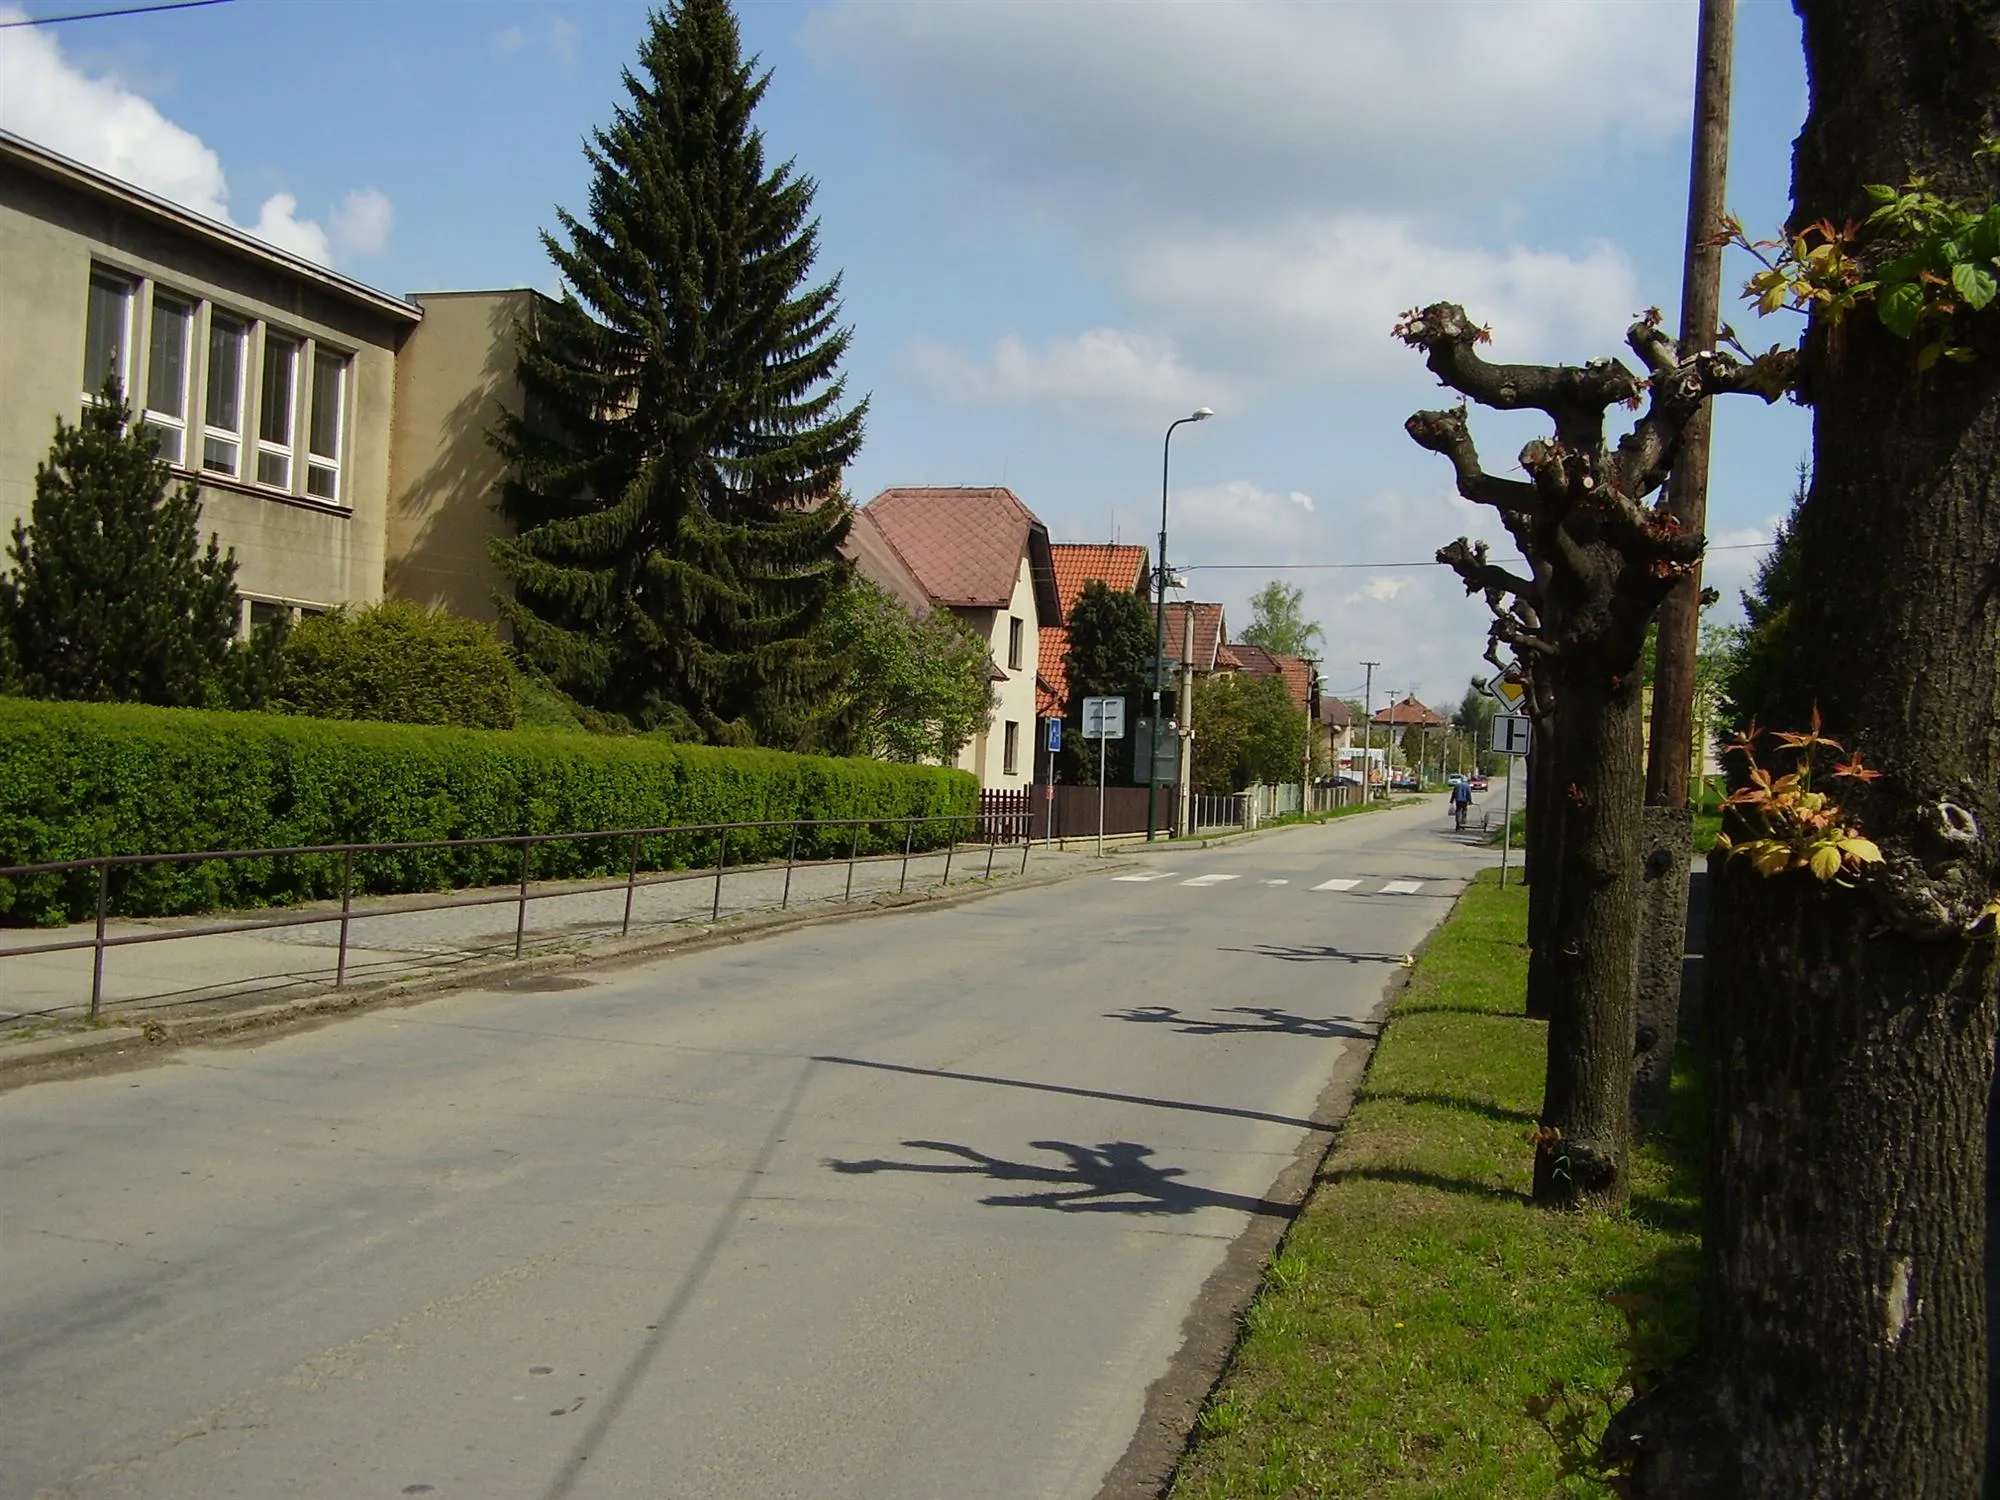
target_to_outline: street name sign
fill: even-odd
[[[1492,749],[1498,753],[1513,756],[1526,755],[1530,752],[1531,722],[1526,715],[1505,714],[1494,717],[1492,729]]]
[[[1125,735],[1125,699],[1121,696],[1087,697],[1083,700],[1082,732],[1085,739],[1123,739]]]

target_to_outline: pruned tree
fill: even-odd
[[[1493,509],[1526,561],[1525,574],[1492,561],[1487,543],[1460,538],[1436,553],[1491,609],[1489,656],[1511,647],[1559,705],[1554,749],[1565,806],[1555,861],[1562,890],[1547,948],[1530,959],[1543,965],[1551,1009],[1546,1083],[1535,1162],[1534,1195],[1541,1204],[1620,1204],[1627,1194],[1636,920],[1644,759],[1639,664],[1647,627],[1669,589],[1692,570],[1703,546],[1655,501],[1687,421],[1711,394],[1747,391],[1775,401],[1791,383],[1796,357],[1779,351],[1749,362],[1714,350],[1683,356],[1654,311],[1630,325],[1627,341],[1645,373],[1606,357],[1578,366],[1496,365],[1477,352],[1488,336],[1457,305],[1440,303],[1407,314],[1396,330],[1445,385],[1488,408],[1538,410],[1552,419],[1554,436],[1530,442],[1519,455],[1526,481],[1488,474],[1477,453],[1466,408],[1419,412],[1405,424],[1414,441],[1451,461],[1461,495]],[[1613,445],[1606,436],[1606,414],[1616,405],[1641,410],[1633,428]]]
[[[2000,308],[1993,305],[2000,220],[1991,138],[2000,133],[2000,14],[1989,0],[1800,0],[1811,100],[1794,162],[1793,242],[1808,254],[1758,280],[1774,308],[1797,296],[1811,309],[1799,384],[1814,418],[1812,483],[1790,538],[1795,572],[1766,596],[1785,611],[1784,639],[1743,708],[1786,731],[1792,756],[1815,756],[1824,779],[1838,738],[1850,775],[1814,782],[1811,809],[1778,785],[1745,787],[1732,827],[1746,851],[1711,869],[1701,1325],[1694,1355],[1613,1423],[1605,1455],[1634,1468],[1630,1493],[1679,1500],[1793,1500],[1801,1496],[1960,1500],[1990,1493],[1987,1250],[1995,1153],[1990,1124],[2000,947],[1991,938],[2000,848]],[[1811,827],[1804,815],[1865,836],[1881,857],[1821,880],[1764,841]],[[1819,225],[1831,228],[1852,271],[1818,257]],[[1942,237],[1912,231],[1904,201],[1950,227]]]

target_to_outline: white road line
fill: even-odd
[[[1382,889],[1382,894],[1414,894],[1419,892],[1424,882],[1405,880],[1398,880],[1387,883]]]
[[[1113,877],[1114,881],[1140,883],[1154,881],[1169,878],[1178,872],[1166,871],[1141,874],[1130,874]]]
[[[1271,887],[1289,885],[1288,879],[1279,878],[1277,879],[1264,879],[1260,883]]]
[[[1207,874],[1189,879],[1181,882],[1184,887],[1205,887],[1240,878],[1233,874]]]
[[[1356,879],[1330,879],[1311,888],[1315,891],[1350,891],[1361,883]]]

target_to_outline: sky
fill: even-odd
[[[1492,358],[1573,362],[1622,354],[1624,328],[1652,305],[1678,323],[1697,11],[1690,0],[752,0],[738,5],[745,44],[772,77],[758,118],[769,151],[817,181],[821,277],[841,277],[850,390],[870,396],[866,442],[847,479],[857,503],[897,484],[1007,484],[1061,541],[1157,542],[1164,433],[1199,405],[1217,414],[1171,438],[1168,555],[1193,598],[1222,600],[1233,630],[1249,624],[1248,597],[1275,577],[1297,584],[1324,634],[1324,686],[1358,698],[1372,659],[1374,702],[1409,691],[1449,708],[1484,666],[1486,612],[1431,555],[1460,534],[1506,543],[1491,515],[1454,495],[1447,465],[1402,432],[1411,411],[1456,403],[1389,332],[1403,308],[1452,299],[1493,330]],[[609,118],[648,18],[644,4],[233,0],[205,8],[0,30],[0,125],[392,293],[558,284],[539,236],[558,208],[587,209],[586,136]],[[1787,215],[1791,146],[1807,107],[1798,23],[1784,0],[1739,0],[1728,202],[1754,233],[1771,233]],[[1811,446],[1806,412],[1735,397],[1717,407],[1706,572],[1728,620]],[[1498,472],[1541,427],[1530,414],[1474,414],[1484,460]],[[1754,348],[1797,338],[1795,322],[1759,319],[1733,299],[1748,269],[1731,253],[1723,314]],[[100,8],[85,0],[0,0],[0,21]]]

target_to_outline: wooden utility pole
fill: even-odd
[[[1714,347],[1720,311],[1722,249],[1715,241],[1724,214],[1733,44],[1734,0],[1701,0],[1689,205],[1687,223],[1680,345],[1682,355]],[[1699,567],[1673,591],[1659,611],[1646,788],[1648,805],[1685,807],[1693,762],[1693,708],[1699,629],[1701,576]],[[1705,527],[1711,412],[1705,404],[1686,427],[1667,488],[1670,513],[1690,531],[1699,532]]]

